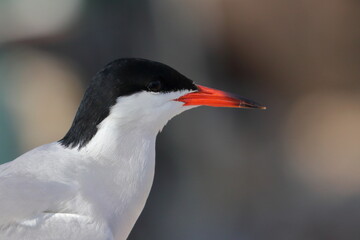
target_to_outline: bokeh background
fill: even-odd
[[[299,0],[120,0],[116,1],[74,0],[2,0],[0,4],[0,161],[5,162],[36,146],[61,139],[69,127],[88,81],[106,63],[119,57],[142,57],[166,63],[200,84],[237,93],[262,103],[268,107],[267,111],[230,109],[200,108],[186,112],[172,120],[158,137],[156,174],[154,185],[146,206],[129,239],[178,240],[188,239],[267,240],[333,240],[360,239],[360,19],[360,2],[352,0]]]

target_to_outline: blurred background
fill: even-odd
[[[267,111],[230,109],[200,108],[185,113],[173,119],[158,137],[156,174],[154,185],[146,206],[130,236],[130,240],[151,239],[155,240],[212,239],[238,240],[359,239],[360,231],[360,2],[352,0],[304,0],[298,1],[276,0],[133,0],[106,1],[85,0],[5,0],[0,2],[0,163],[9,161],[28,150],[63,137],[71,123],[87,83],[96,72],[111,60],[122,57],[142,57],[166,63],[200,84],[237,93],[266,105]]]

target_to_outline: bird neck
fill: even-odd
[[[125,239],[130,232],[144,206],[150,191],[153,182],[155,163],[155,148],[156,132],[147,130],[140,126],[136,127],[132,126],[133,123],[125,123],[113,118],[107,118],[100,125],[96,134],[87,145],[79,150],[84,156],[89,157],[96,163],[96,172],[101,174],[96,180],[101,182],[102,189],[97,189],[97,195],[102,196],[102,199],[106,199],[106,203],[98,203],[94,204],[98,211],[108,223],[113,232],[116,239]]]
[[[107,118],[99,126],[96,135],[91,139],[87,145],[80,149],[80,151],[97,158],[99,157],[103,159],[114,160],[118,162],[119,158],[125,159],[133,159],[135,155],[141,152],[149,150],[151,148],[155,148],[155,141],[157,133],[154,131],[149,130],[140,126],[131,126],[137,124],[133,123],[123,123],[115,119]]]

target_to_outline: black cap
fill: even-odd
[[[144,59],[134,58],[126,58],[124,59],[118,59],[109,63],[101,70],[97,73],[91,81],[85,93],[74,120],[70,129],[63,139],[59,141],[63,146],[71,148],[78,147],[79,149],[87,144],[97,132],[97,126],[110,114],[110,108],[116,103],[117,97],[126,96],[143,91],[165,93],[183,90],[197,90],[196,85],[190,80],[172,68],[164,64],[157,62]]]

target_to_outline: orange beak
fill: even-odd
[[[198,85],[197,84],[198,91],[186,94],[174,100],[179,101],[184,103],[183,107],[184,106],[200,106],[198,105],[217,107],[224,107],[243,108],[262,109],[266,109],[266,107],[259,104],[251,100],[218,90]]]

